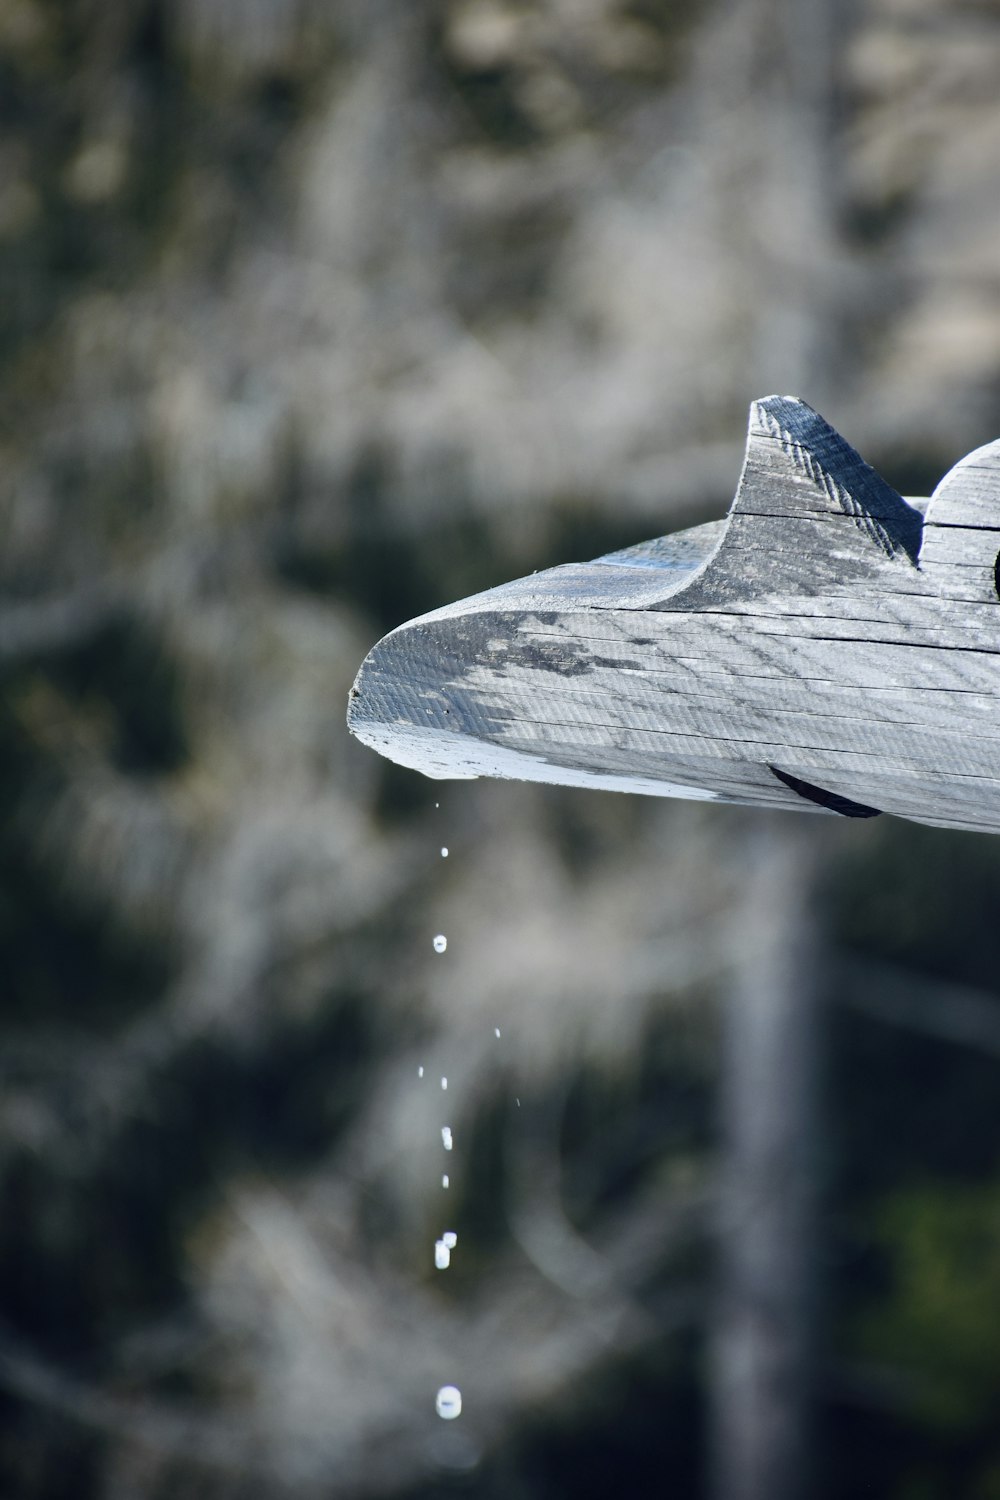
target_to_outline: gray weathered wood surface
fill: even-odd
[[[387,635],[366,657],[351,693],[347,722],[357,737],[391,759],[438,778],[491,776],[869,816],[881,810],[930,824],[1000,832],[1000,441],[973,452],[947,474],[929,501],[904,501],[811,407],[793,398],[773,396],[752,404],[744,470],[728,518],[597,559],[547,570],[424,615]]]

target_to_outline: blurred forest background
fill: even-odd
[[[878,820],[863,824],[506,784],[435,785],[378,760],[346,737],[345,695],[366,648],[403,618],[496,582],[722,515],[735,489],[749,399],[779,389],[809,399],[904,493],[926,494],[952,462],[1000,431],[1000,12],[990,0],[60,0],[0,0],[0,941],[0,1494],[106,1500],[452,1496],[518,1500],[673,1494],[717,1500],[997,1500],[1000,1495],[1000,841]],[[462,1387],[462,1418],[440,1422],[433,1396],[445,1382]],[[434,1239],[458,1233],[450,1270],[434,1270]]]

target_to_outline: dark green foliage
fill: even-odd
[[[612,1370],[601,1371],[577,1393],[573,1406],[544,1427],[528,1422],[520,1444],[519,1466],[527,1493],[537,1493],[556,1500],[595,1500],[625,1488],[641,1494],[664,1483],[681,1493],[695,1493],[703,1466],[702,1439],[697,1382],[698,1347],[695,1340],[685,1337],[657,1345],[644,1357],[623,1361]]]
[[[133,1017],[161,992],[173,966],[170,953],[148,939],[125,931],[114,915],[83,892],[75,900],[54,885],[51,870],[41,869],[9,839],[0,841],[0,942],[6,955],[8,977],[0,1007],[6,1026],[40,1029],[62,1021],[83,1037]]]
[[[861,1321],[861,1341],[874,1353],[891,1348],[902,1379],[912,1383],[915,1407],[936,1430],[949,1434],[987,1433],[995,1415],[997,1354],[994,1331],[1000,1312],[1000,1264],[996,1255],[1000,1226],[1000,1194],[986,1184],[968,1187],[930,1185],[908,1188],[889,1197],[880,1211],[876,1227],[877,1241],[890,1260],[892,1280],[888,1293]]]
[[[107,720],[109,758],[118,769],[131,776],[165,775],[183,768],[189,756],[178,672],[164,644],[156,639],[155,632],[140,619],[111,618],[94,636],[74,644],[49,665],[46,675],[56,691],[62,695],[68,712]]]
[[[909,962],[922,971],[990,989],[997,983],[997,970],[988,939],[1000,907],[1000,848],[995,840],[972,834],[950,834],[944,838],[934,829],[889,822],[865,845],[863,875],[859,863],[851,862],[841,874],[836,893],[839,932],[848,946],[881,959]]]
[[[989,1495],[1000,1456],[995,1447],[995,1397],[1000,1367],[992,1329],[996,1315],[996,1166],[1000,1153],[996,1107],[1000,1058],[945,1041],[949,984],[977,986],[982,1005],[997,1005],[994,950],[1000,869],[994,840],[889,824],[873,833],[864,857],[847,860],[831,892],[840,933],[852,951],[941,981],[942,1036],[888,1027],[847,1009],[835,1013],[832,1089],[840,1125],[833,1192],[840,1211],[835,1223],[834,1324],[838,1352],[852,1367],[856,1404],[834,1409],[848,1443],[864,1454],[865,1472],[886,1496],[952,1495],[972,1500]],[[842,1467],[832,1494],[866,1494],[860,1476]],[[868,1390],[876,1405],[866,1411]]]

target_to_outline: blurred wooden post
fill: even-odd
[[[816,1217],[819,1069],[822,1026],[817,925],[813,908],[816,853],[824,842],[812,820],[763,816],[744,830],[743,902],[734,919],[734,972],[724,1001],[721,1086],[722,1144],[719,1190],[718,1289],[710,1357],[710,1469],[713,1500],[799,1500],[811,1493],[808,1479],[817,1294]]]

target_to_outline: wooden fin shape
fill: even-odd
[[[997,603],[1000,567],[1000,439],[971,452],[945,475],[933,493],[926,515],[920,564],[938,594],[953,599]]]
[[[746,457],[732,514],[778,516],[790,521],[819,511],[851,518],[857,529],[890,558],[904,554],[916,564],[921,542],[921,516],[809,405],[798,398],[771,396],[751,403]]]
[[[752,402],[743,472],[719,548],[688,588],[663,605],[667,608],[705,608],[714,597],[719,603],[774,594],[809,596],[836,587],[866,584],[889,565],[916,567],[922,536],[922,518],[823,418],[804,402],[794,397],[772,396]]]
[[[743,475],[728,519],[579,564],[566,564],[451,604],[401,626],[371,649],[352,688],[348,723],[359,739],[393,759],[437,777],[493,776],[866,817],[881,811],[937,825],[1000,832],[1000,606],[994,577],[1000,546],[1000,442],[971,455],[943,480],[927,510],[898,496],[804,401],[771,396],[753,404]]]

